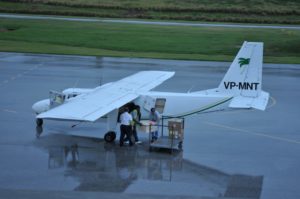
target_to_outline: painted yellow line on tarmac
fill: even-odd
[[[210,122],[203,122],[205,123],[212,126],[223,128],[236,131],[239,132],[250,134],[258,136],[265,137],[271,139],[287,142],[295,144],[300,144],[300,141],[290,139],[286,138],[278,137],[279,136],[274,136],[263,133],[254,132],[252,131],[239,128],[229,126],[221,124],[214,123]]]
[[[6,109],[2,110],[5,112],[13,113],[17,113],[17,111]]]
[[[271,96],[270,95],[270,100],[271,98],[272,102],[267,108],[267,109],[272,107],[276,105],[277,102],[275,98]]]

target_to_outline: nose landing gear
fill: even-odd
[[[39,138],[43,131],[43,119],[41,119],[37,118],[36,121],[36,137]]]
[[[43,119],[37,118],[36,121],[36,125],[38,126],[42,126],[43,124]]]

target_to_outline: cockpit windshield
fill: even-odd
[[[49,94],[50,102],[50,106],[51,108],[55,107],[64,103],[65,99],[65,95],[62,93],[55,91],[50,91]]]

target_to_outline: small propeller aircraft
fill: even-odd
[[[104,118],[107,123],[107,132],[103,138],[108,142],[113,142],[116,136],[115,132],[117,127],[119,110],[125,105],[129,103],[133,103],[140,106],[142,114],[148,116],[151,108],[154,107],[165,117],[177,117],[182,118],[196,113],[228,109],[233,108],[243,108],[248,109],[253,108],[261,110],[265,110],[270,95],[262,90],[263,43],[259,42],[244,42],[242,46],[223,79],[217,88],[195,92],[183,93],[149,91],[173,76],[175,72],[159,71],[143,71],[114,82],[109,83],[92,89],[72,88],[66,89],[62,93],[50,91],[50,99],[43,100],[36,103],[32,106],[37,115],[36,118],[37,125],[42,125],[44,119],[55,120],[63,120],[89,122],[94,122]]]

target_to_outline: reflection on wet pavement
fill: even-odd
[[[73,178],[79,185],[73,188],[78,191],[123,192],[128,193],[168,195],[198,196],[221,197],[245,197],[260,198],[263,176],[230,175],[214,169],[192,163],[183,159],[182,151],[170,154],[168,151],[149,152],[147,144],[139,145],[132,147],[120,147],[116,144],[111,144],[105,143],[102,139],[88,138],[59,134],[51,134],[41,135],[43,129],[37,128],[37,132],[38,138],[34,141],[34,145],[44,150],[48,153],[48,165],[46,165],[49,170],[64,169],[64,177]]]

